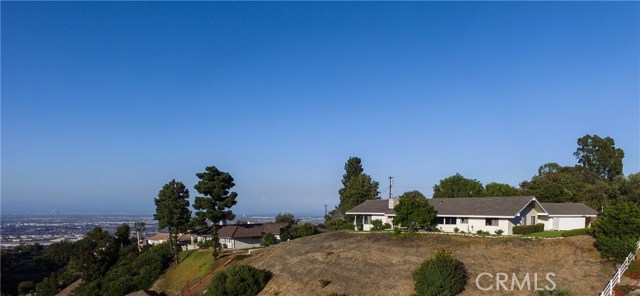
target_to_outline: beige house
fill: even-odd
[[[445,232],[454,232],[454,228],[470,233],[475,233],[480,230],[493,234],[497,230],[502,230],[503,234],[513,234],[512,227],[519,225],[531,225],[539,223],[545,224],[545,230],[565,230],[589,227],[591,219],[596,218],[598,213],[584,204],[578,203],[567,204],[549,203],[541,204],[534,196],[517,196],[515,197],[481,197],[459,198],[435,198],[427,199],[437,212],[436,227]],[[370,230],[372,226],[371,221],[379,218],[384,223],[393,224],[393,219],[395,215],[393,208],[397,203],[397,198],[388,200],[368,200],[350,210],[346,214],[356,216],[356,222],[363,223],[363,230]]]

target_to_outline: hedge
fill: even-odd
[[[528,234],[533,233],[540,232],[544,231],[544,224],[540,223],[533,225],[526,225],[514,226],[512,230],[514,235],[515,234]]]
[[[566,231],[561,234],[562,237],[566,237],[584,235],[591,235],[592,231],[590,228],[583,228],[579,229],[575,229]]]

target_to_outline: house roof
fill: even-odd
[[[169,238],[169,234],[167,233],[156,233],[156,234],[148,238],[147,240],[168,240]]]
[[[550,216],[597,216],[598,212],[586,205],[582,203],[542,203],[543,208],[547,211]]]
[[[256,237],[260,237],[267,233],[279,235],[282,229],[289,224],[285,223],[266,223],[264,224],[243,224],[229,225],[223,226],[218,229],[218,236],[222,238],[241,238]]]
[[[395,214],[395,211],[393,209],[389,209],[389,200],[387,199],[385,200],[367,200],[348,211],[347,210],[347,214],[364,213],[376,213],[391,214]]]
[[[514,217],[533,200],[536,198],[532,196],[516,196],[512,197],[479,197],[457,198],[435,198],[427,199],[430,204],[435,208],[438,216],[472,216],[495,217]]]

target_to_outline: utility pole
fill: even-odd
[[[389,176],[389,199],[393,198],[392,197],[392,183],[393,177],[391,176]]]
[[[325,211],[325,216],[327,216],[327,205],[326,204],[324,205]]]

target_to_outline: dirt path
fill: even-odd
[[[275,245],[241,261],[243,263],[270,270],[274,275],[261,294],[266,295],[329,295],[333,293],[340,295],[412,295],[413,289],[412,272],[439,247],[453,250],[455,256],[465,264],[471,276],[462,295],[537,295],[531,291],[495,291],[496,280],[484,275],[479,282],[483,288],[494,286],[494,290],[482,291],[476,285],[476,277],[484,272],[492,274],[505,273],[509,275],[507,289],[511,287],[512,273],[516,273],[517,280],[523,282],[526,272],[530,273],[531,289],[535,288],[533,276],[537,273],[538,288],[551,285],[545,278],[548,272],[556,275],[550,279],[559,287],[571,289],[577,295],[597,295],[615,272],[614,268],[603,265],[598,251],[593,247],[592,237],[583,236],[552,240],[535,240],[515,238],[479,238],[432,234],[426,234],[410,238],[394,238],[388,234],[376,233],[363,234],[335,232],[300,239]],[[320,280],[332,281],[327,286],[321,287]]]

